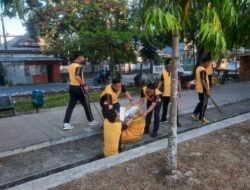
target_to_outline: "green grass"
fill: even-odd
[[[55,94],[45,94],[44,97],[44,103],[42,108],[41,109],[53,108],[57,107],[66,106],[68,105],[69,98],[69,94],[67,93],[57,93]],[[31,96],[27,96],[29,97],[24,97],[16,98],[16,102],[15,106],[16,112],[22,113],[25,112],[35,111],[35,109],[32,104],[32,100]],[[99,102],[100,98],[101,90],[97,90],[99,91],[90,91],[90,100],[95,102]],[[141,90],[134,86],[130,86],[132,87],[128,87],[128,91],[132,94],[130,95],[138,95],[140,91]],[[1,118],[1,114],[0,116]]]

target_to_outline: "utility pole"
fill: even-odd
[[[4,17],[3,14],[0,15],[1,19],[2,28],[4,43],[4,49],[7,50],[7,42],[5,30],[4,18],[2,17]]]

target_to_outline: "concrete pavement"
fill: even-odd
[[[56,187],[60,185],[65,184],[72,181],[81,179],[87,175],[95,172],[102,171],[109,168],[132,160],[143,156],[148,154],[157,152],[166,148],[168,144],[167,138],[141,146],[116,155],[98,160],[76,167],[53,174],[42,178],[37,179],[33,181],[30,181],[26,183],[9,188],[9,190],[45,190]],[[227,128],[244,121],[250,117],[250,113],[245,114],[228,119],[221,122],[218,122],[190,131],[178,135],[178,144],[210,133],[217,130]]]
[[[95,134],[99,134],[102,130],[100,126],[92,127],[87,127],[87,122],[83,108],[79,105],[77,105],[72,115],[71,122],[75,127],[72,131],[61,131],[63,117],[65,113],[66,107],[41,110],[40,113],[29,114],[0,119],[0,157],[4,157],[10,155],[31,150],[37,149],[60,143],[78,139]],[[215,87],[213,88],[211,93],[215,100],[221,105],[232,103],[250,98],[250,82],[241,82],[237,83],[232,83]],[[198,102],[198,96],[194,90],[190,91],[183,91],[182,96],[180,99],[179,107],[180,113],[190,113]],[[101,122],[101,120],[92,104],[92,110],[95,118]],[[121,99],[121,104],[125,106],[129,102],[125,99]],[[96,103],[97,106],[100,110],[99,103]],[[209,107],[213,107],[210,102],[209,103]]]
[[[67,142],[32,151],[27,152],[6,157],[0,159],[0,189],[4,189],[8,187],[11,187],[40,178],[71,168],[77,167],[99,159],[103,157],[103,134],[99,132],[99,134],[86,137],[71,142]],[[224,114],[220,114],[213,108],[207,110],[207,116],[211,121],[210,125],[204,126],[199,122],[194,121],[190,119],[190,113],[181,115],[181,120],[182,126],[177,128],[178,134],[178,140],[180,135],[190,130],[192,137],[196,136],[197,132],[202,128],[206,128],[210,131],[222,127],[226,124],[227,126],[231,125],[230,121],[231,119],[240,117],[242,119],[236,121],[239,122],[249,120],[250,100],[245,100],[233,104],[229,104],[222,107]],[[143,135],[143,138],[139,141],[135,143],[125,144],[122,145],[123,152],[142,146],[149,143],[154,142],[167,137],[169,124],[161,123],[159,129],[157,138],[151,138],[150,135]],[[216,127],[212,127],[217,123],[218,123]],[[40,187],[36,188],[40,190]]]

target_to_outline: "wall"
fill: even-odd
[[[47,65],[47,63],[45,62],[40,62],[26,61],[24,65],[24,75],[27,77],[31,77],[32,79],[32,83],[35,84],[43,84],[48,83]]]
[[[51,63],[52,65],[52,76],[50,77],[51,79],[52,80],[48,82],[60,82],[62,81],[60,73],[60,66],[61,64],[57,62],[53,62]]]
[[[32,83],[32,81],[30,77],[26,77],[24,73],[24,62],[22,61],[18,61],[20,62],[4,62],[2,63],[4,68],[5,68],[6,72],[6,78],[5,78],[8,84],[13,85],[19,85],[28,84]]]
[[[245,55],[240,57],[240,80],[250,80],[250,53],[249,55]]]

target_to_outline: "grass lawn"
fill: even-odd
[[[67,106],[69,99],[69,95],[67,92],[65,93],[45,94],[44,97],[44,104],[42,108],[40,109],[45,109],[58,107],[63,106]],[[32,104],[32,101],[31,96],[26,96],[28,97],[17,97],[15,100],[15,108],[17,113],[22,113],[34,111],[35,109]],[[101,90],[97,90],[95,91],[90,91],[90,93],[91,101],[98,102],[99,102],[101,92],[103,91]],[[132,95],[136,95],[139,94],[139,90],[137,87],[133,86],[129,87],[128,86],[128,90]],[[12,115],[11,112],[2,112],[1,114],[0,112],[0,117],[4,117]]]

